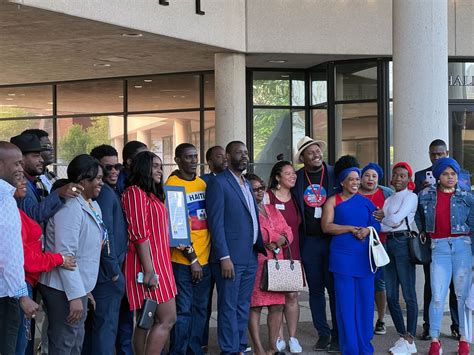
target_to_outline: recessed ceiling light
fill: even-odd
[[[153,81],[152,79],[144,79],[144,82],[149,83]]]
[[[121,98],[125,97],[122,95],[117,96],[120,98]]]
[[[144,86],[140,85],[134,85],[134,88],[139,89],[140,89]]]
[[[291,76],[287,74],[282,74],[281,77],[284,78],[288,78]]]
[[[48,105],[53,105],[53,102],[47,102]]]
[[[111,64],[109,63],[95,63],[94,66],[97,67],[111,67]]]
[[[282,64],[287,62],[287,60],[280,59],[278,60],[267,60],[268,63]]]
[[[8,97],[4,100],[10,101],[15,100],[13,98],[9,97]]]
[[[123,38],[124,37],[133,38],[141,37],[144,35],[141,33],[122,33]]]
[[[6,95],[10,96],[14,96],[17,94],[13,93],[9,93]]]

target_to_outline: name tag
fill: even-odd
[[[319,218],[317,219],[321,218],[322,214],[322,208],[320,207],[316,207],[314,211],[314,218]]]
[[[281,210],[285,210],[285,205],[283,204],[275,204],[276,209]]]

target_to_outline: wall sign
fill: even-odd
[[[474,86],[474,76],[467,76],[455,75],[457,76],[450,75],[449,78],[449,86]]]
[[[195,0],[195,13],[199,15],[205,15],[205,12],[201,10],[201,0]],[[169,1],[165,0],[158,0],[159,5],[165,6],[169,6]]]

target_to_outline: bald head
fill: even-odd
[[[21,152],[19,148],[13,144],[5,141],[0,141],[0,179],[4,180],[16,187],[17,183],[23,178],[23,172],[22,161],[23,157]]]

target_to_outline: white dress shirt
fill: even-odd
[[[16,189],[11,185],[5,181],[0,179],[0,297],[17,297],[28,296],[28,293],[25,280],[24,265],[24,255],[21,232],[21,221],[20,216],[16,202],[13,196]]]
[[[411,229],[417,209],[418,202],[418,198],[416,194],[406,188],[403,190],[392,195],[386,199],[383,207],[384,217],[381,223],[381,232],[389,232],[404,231],[409,230],[404,217],[408,217],[408,221]]]

